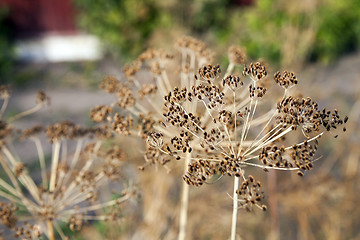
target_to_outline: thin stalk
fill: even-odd
[[[255,140],[253,140],[253,142],[250,147],[248,147],[244,153],[244,155],[248,153],[250,151],[251,151],[254,146],[257,147],[260,142],[261,145],[261,142],[265,139],[267,138],[267,140],[270,139],[275,136],[276,136],[276,134],[282,130],[281,126],[282,124],[280,123],[277,125],[262,137],[262,138],[255,142]],[[270,134],[271,134],[272,134],[271,136]],[[269,134],[270,136],[269,138]],[[274,131],[276,132],[273,132]],[[265,142],[266,140],[264,141]]]
[[[184,70],[186,63],[187,53],[186,55],[185,51],[181,51],[182,56],[181,59],[181,68],[180,72],[181,80],[181,88],[185,87],[187,85],[186,82],[186,77],[184,71]]]
[[[55,240],[55,235],[52,221],[51,220],[47,220],[48,234],[49,240]]]
[[[245,157],[251,154],[264,146],[269,144],[274,141],[280,138],[285,135],[291,131],[292,131],[292,127],[290,127],[284,131],[280,134],[271,139],[268,139],[264,142],[248,153],[244,155]]]
[[[256,99],[255,104],[255,106],[254,106],[252,114],[245,134],[244,140],[246,139],[250,130],[251,124],[252,126],[253,119],[257,106],[258,101]]]
[[[196,73],[195,69],[196,61],[196,57],[194,52],[193,51],[190,55],[190,70],[187,77],[188,77],[188,87],[190,91],[191,87],[191,86],[195,86],[195,79],[192,73],[191,73],[192,71]]]
[[[13,195],[7,194],[7,193],[0,190],[0,196],[5,198],[9,200],[18,204],[24,204],[18,199],[14,197],[17,195]]]
[[[181,205],[180,210],[180,214],[179,231],[178,240],[182,240],[186,239],[187,218],[188,213],[189,195],[189,185],[184,181],[183,180],[182,186]],[[184,172],[188,171],[187,170],[188,165],[190,162],[191,156],[192,155],[188,153],[186,157]]]
[[[36,146],[38,154],[41,171],[42,180],[42,184],[45,190],[47,188],[48,182],[46,174],[46,167],[44,153],[41,143],[39,139],[40,138],[34,137],[32,139],[34,142]]]
[[[68,239],[65,235],[61,228],[60,227],[55,221],[54,224],[56,230],[59,234],[61,239],[64,240]]]
[[[8,122],[11,122],[18,119],[23,117],[34,113],[41,109],[42,105],[41,104],[37,104],[37,105],[30,109],[26,111],[20,113],[8,119]]]
[[[10,193],[16,196],[17,194],[16,189],[14,188],[9,184],[1,178],[0,179],[0,193],[2,190],[1,188],[3,188]]]
[[[231,235],[231,240],[235,240],[236,238],[236,228],[237,224],[238,206],[238,195],[236,192],[236,191],[239,187],[240,178],[238,177],[234,177],[234,184],[233,201],[233,211],[232,218]]]
[[[171,91],[172,89],[169,79],[165,70],[164,63],[162,59],[160,59],[159,62],[161,69],[161,77],[163,81],[165,84],[167,92]]]
[[[2,156],[0,154],[0,162],[3,168],[10,179],[16,190],[16,192],[20,195],[18,196],[24,197],[23,193],[20,186],[18,182],[14,176],[11,170],[7,164]]]
[[[7,97],[3,99],[5,100],[4,101],[2,106],[0,110],[0,119],[1,119],[3,114],[5,111],[5,110],[7,107],[9,100],[9,98]]]
[[[73,155],[73,157],[70,163],[70,166],[68,172],[67,172],[64,180],[63,181],[64,184],[69,185],[67,184],[70,178],[73,177],[73,171],[80,158],[80,155],[81,151],[84,141],[84,139],[80,138],[82,139],[78,139],[77,142],[75,151]]]
[[[251,99],[249,109],[250,109],[248,113],[247,114],[246,120],[244,124],[243,123],[242,135],[240,141],[240,149],[239,153],[241,152],[242,144],[245,139],[244,138],[247,127],[247,126],[249,119],[250,114],[252,107],[253,99]]]
[[[143,98],[145,99],[154,110],[155,111],[156,111],[161,117],[162,113],[158,108],[154,106],[153,101],[154,100],[149,99],[149,98],[146,94]],[[133,78],[135,84],[137,88],[141,89],[141,86],[139,82],[136,78]],[[141,107],[144,107],[140,110],[143,112],[146,113],[146,111],[144,112],[144,108],[145,110],[144,106]]]
[[[61,140],[55,140],[53,147],[53,156],[51,169],[50,182],[49,191],[52,192],[54,191],[56,182],[57,169],[59,160],[60,146],[61,146],[60,141]]]
[[[63,215],[67,215],[77,213],[81,213],[98,210],[99,209],[114,205],[119,204],[129,199],[131,197],[128,195],[126,195],[122,197],[117,199],[102,203],[98,203],[98,204],[85,207],[76,209],[70,209],[62,212]]]
[[[163,82],[161,77],[156,77],[156,80],[158,88],[161,94],[161,96],[168,94],[168,92],[164,84],[164,82]]]
[[[95,146],[94,148],[93,157],[92,157],[89,159],[88,160],[83,167],[79,172],[78,175],[80,176],[91,167],[92,163],[96,160],[96,155],[102,143],[102,141],[98,141]],[[71,182],[71,183],[65,191],[62,198],[65,199],[70,195],[73,193],[73,189],[78,185],[75,180]]]
[[[232,72],[234,68],[234,65],[231,61],[228,66],[225,74],[224,77],[225,78],[232,73]]]

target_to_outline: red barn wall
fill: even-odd
[[[12,29],[13,35],[18,38],[38,36],[45,33],[54,32],[59,32],[64,33],[73,32],[76,30],[75,23],[75,13],[72,0],[0,0],[0,7],[7,7],[9,10],[9,16],[6,22],[10,24]]]

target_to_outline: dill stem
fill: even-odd
[[[7,107],[9,100],[9,99],[7,96],[4,100],[3,104],[0,110],[0,118],[1,120],[2,116],[5,111],[5,110]]]
[[[182,188],[181,203],[180,212],[179,231],[178,240],[182,240],[186,239],[187,218],[188,213],[189,195],[189,185],[184,181],[182,181]],[[187,153],[184,169],[184,172],[187,172],[187,168],[191,158],[191,154]]]
[[[55,142],[53,144],[53,157],[51,165],[51,171],[50,180],[49,191],[52,192],[55,190],[56,178],[58,167],[59,158],[60,148],[60,140],[55,140]]]
[[[8,119],[7,121],[10,122],[14,121],[18,119],[34,113],[41,109],[42,107],[42,105],[40,104],[35,105],[33,108],[30,109],[20,113]]]
[[[234,177],[234,184],[233,201],[233,211],[232,218],[231,235],[231,240],[235,240],[236,238],[236,229],[237,223],[238,205],[238,195],[236,192],[236,191],[239,187],[239,183],[240,179],[239,177]]]
[[[54,231],[52,220],[47,220],[48,234],[49,240],[55,240],[55,236]]]
[[[39,138],[37,137],[33,137],[32,139],[34,142],[35,143],[38,154],[39,161],[41,170],[42,184],[44,189],[47,189],[48,185],[48,181],[46,173],[46,168],[45,157],[43,149]]]

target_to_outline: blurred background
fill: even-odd
[[[10,103],[11,111],[26,109],[30,97],[35,96],[35,89],[41,88],[46,90],[52,99],[52,108],[47,112],[37,116],[50,121],[60,120],[64,115],[89,125],[88,111],[90,107],[103,103],[106,96],[96,88],[103,77],[110,74],[121,76],[121,68],[149,47],[159,48],[172,51],[174,43],[180,36],[189,35],[205,42],[216,54],[216,62],[227,65],[227,56],[223,54],[231,44],[235,44],[244,47],[250,60],[264,59],[272,70],[293,70],[300,80],[299,89],[320,102],[322,106],[336,107],[342,115],[349,115],[348,131],[335,139],[324,139],[319,154],[322,158],[313,171],[302,179],[285,172],[264,176],[267,189],[269,212],[240,213],[239,234],[244,239],[360,239],[360,207],[357,203],[360,196],[359,182],[360,138],[360,0],[339,1],[335,0],[163,0],[0,0],[0,84],[11,84],[15,97]],[[153,169],[143,173],[136,173],[135,180],[144,190],[139,209],[121,228],[101,223],[85,228],[81,234],[84,239],[100,239],[136,239],[136,232],[147,228],[149,239],[176,239],[176,216],[179,205],[180,176],[166,174],[164,169]],[[191,190],[189,227],[188,231],[189,239],[227,239],[230,228],[231,198],[226,194],[231,192],[232,179],[226,179],[214,184]],[[141,154],[130,152],[135,168],[142,163]],[[155,231],[158,222],[164,223],[163,230]],[[157,205],[152,201],[157,197]]]

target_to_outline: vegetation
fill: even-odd
[[[184,163],[183,188],[179,221],[179,239],[185,239],[187,220],[187,210],[189,202],[189,186],[199,187],[211,183],[217,178],[229,176],[234,178],[233,203],[233,211],[231,229],[231,240],[236,239],[237,229],[237,214],[240,207],[250,211],[256,209],[267,210],[264,200],[265,195],[258,177],[246,174],[250,167],[257,167],[266,171],[275,170],[296,171],[301,177],[314,166],[315,154],[318,148],[318,139],[326,133],[338,129],[347,130],[341,127],[348,120],[340,118],[337,110],[320,109],[318,104],[309,97],[299,98],[292,94],[292,89],[298,82],[294,73],[286,71],[282,73],[276,72],[270,80],[264,63],[257,62],[248,64],[244,50],[236,46],[230,47],[228,51],[229,65],[222,71],[220,66],[211,64],[213,55],[204,43],[190,37],[179,38],[176,44],[179,53],[175,55],[168,54],[160,50],[150,49],[141,54],[134,62],[125,66],[123,70],[126,79],[120,81],[113,76],[107,76],[99,86],[116,98],[115,102],[99,106],[90,111],[93,121],[107,123],[117,133],[126,137],[139,134],[146,144],[144,156],[146,163],[139,167],[141,171],[152,165],[162,166],[171,171],[178,161]],[[270,93],[271,85],[278,85],[283,90],[279,99]],[[290,142],[286,139],[297,139]]]
[[[106,44],[108,52],[113,53],[113,56],[128,59],[137,55],[146,48],[146,42],[154,31],[158,28],[166,27],[171,22],[169,13],[162,11],[156,0],[143,0],[139,1],[125,0],[120,1],[116,0],[110,0],[105,2],[100,0],[76,0],[79,13],[79,25],[83,28],[91,33],[96,34]]]
[[[360,4],[358,0],[351,0],[344,2],[333,0],[319,0],[311,1],[261,0],[255,1],[253,6],[240,6],[229,0],[181,1],[161,1],[145,0],[133,2],[129,0],[121,1],[112,0],[105,3],[95,0],[89,1],[77,0],[80,11],[79,22],[82,27],[98,36],[107,43],[112,52],[128,59],[133,58],[148,47],[149,43],[157,32],[165,28],[168,33],[180,28],[184,32],[211,41],[221,49],[224,44],[229,42],[246,47],[250,59],[257,59],[261,57],[272,63],[287,67],[300,66],[309,61],[319,61],[323,63],[328,63],[346,52],[359,48],[360,40],[359,20]],[[162,40],[168,42],[169,38]]]

